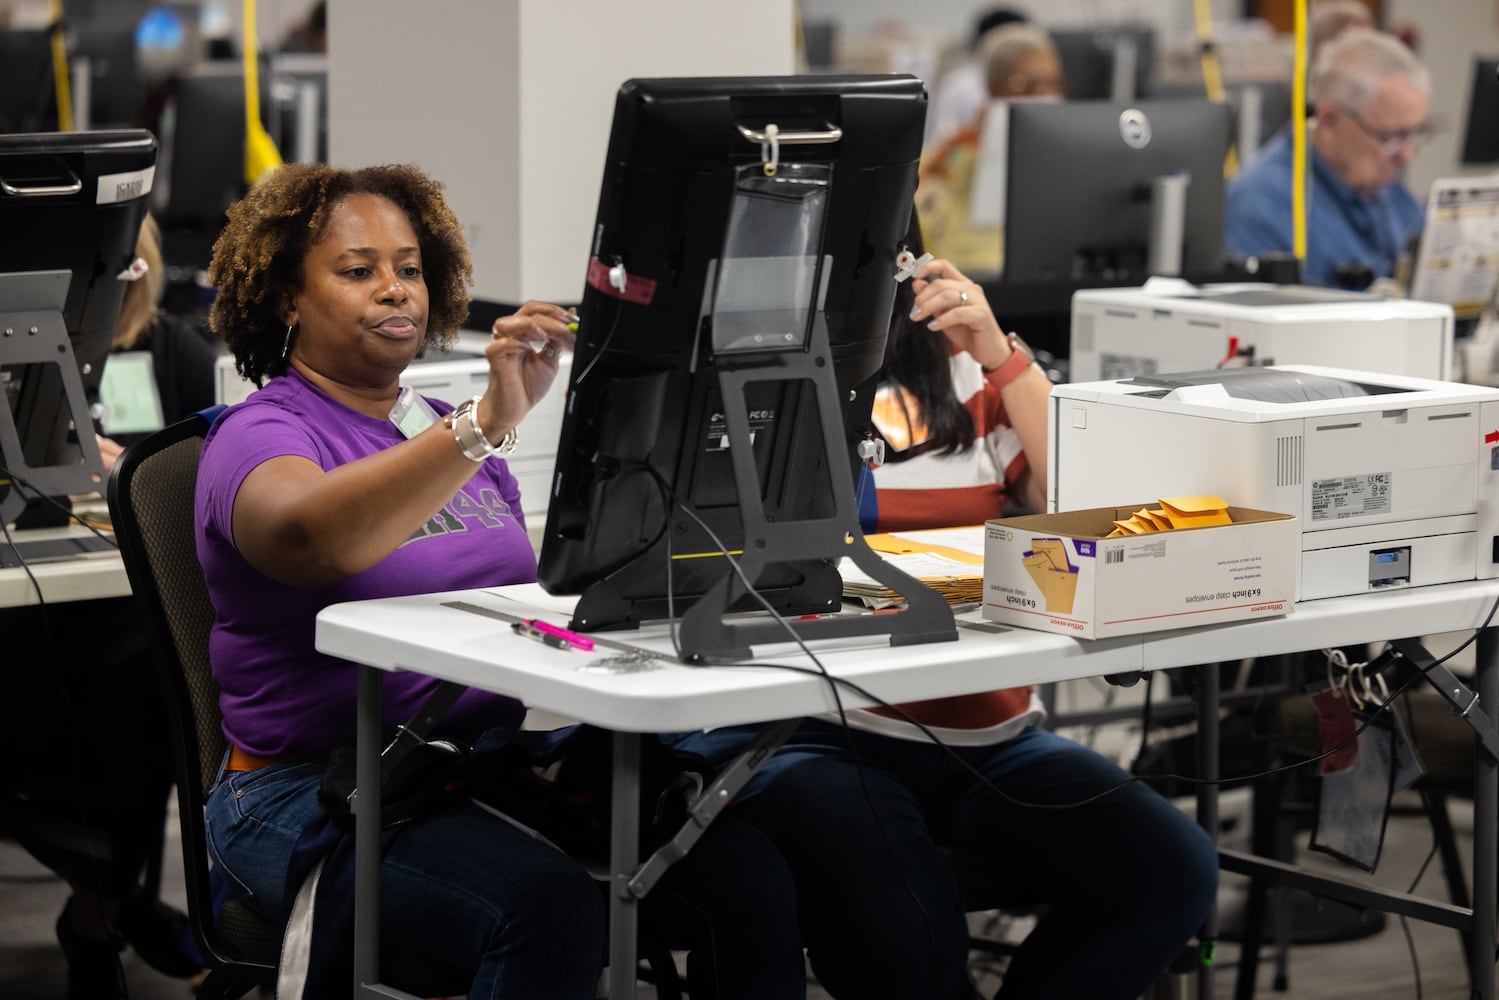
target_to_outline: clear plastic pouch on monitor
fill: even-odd
[[[821,311],[831,259],[821,257],[824,226],[831,189],[831,165],[782,162],[773,176],[768,176],[759,162],[739,169],[722,255],[716,264],[711,311],[715,353],[803,349],[813,316]]]

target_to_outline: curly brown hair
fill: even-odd
[[[462,228],[442,193],[441,185],[412,165],[388,165],[349,170],[318,164],[287,164],[275,169],[228,209],[228,222],[214,244],[207,280],[218,291],[210,310],[210,324],[235,356],[238,373],[258,386],[287,370],[281,315],[304,283],[303,266],[308,249],[323,236],[333,207],[350,195],[371,194],[386,198],[404,211],[417,235],[430,304],[423,349],[450,345],[468,313],[472,267]]]

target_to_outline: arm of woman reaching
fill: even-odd
[[[981,286],[969,279],[949,262],[940,259],[929,262],[914,282],[915,304],[911,314],[912,321],[926,319],[929,330],[940,332],[980,364],[990,385],[1000,392],[1006,414],[1023,447],[1028,467],[1012,488],[1014,494],[1030,511],[1045,512],[1047,500],[1047,407],[1052,384],[1041,369],[1031,361],[1014,336],[1007,336],[1001,329]]]
[[[261,463],[245,477],[235,497],[233,511],[234,544],[245,560],[283,585],[307,587],[323,586],[370,568],[391,553],[454,497],[455,492],[475,474],[476,462],[464,453],[449,422],[439,421],[401,444],[327,471],[303,456],[279,456]],[[556,377],[560,352],[574,344],[569,314],[557,305],[529,301],[516,313],[495,321],[492,341],[485,349],[490,371],[486,391],[474,411],[476,426],[487,442],[498,443],[542,399]]]

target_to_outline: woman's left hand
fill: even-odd
[[[499,427],[501,432],[516,425],[546,394],[557,376],[561,352],[574,348],[575,334],[568,324],[576,322],[576,315],[558,305],[537,301],[529,301],[513,314],[497,318],[492,329],[492,343],[485,349],[490,368],[490,391],[486,392],[480,420],[486,431]]]
[[[937,259],[928,263],[914,280],[915,304],[910,316],[913,321],[927,321],[928,328],[942,333],[953,343],[968,353],[985,369],[999,368],[1008,358],[1012,349],[989,305],[982,287],[969,279],[947,260]]]

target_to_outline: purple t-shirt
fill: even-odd
[[[356,714],[357,667],[314,650],[315,615],[336,602],[529,582],[536,580],[536,557],[525,531],[517,483],[503,460],[493,457],[476,466],[475,475],[434,518],[389,556],[367,570],[326,587],[296,588],[280,584],[250,566],[233,546],[231,529],[233,500],[246,475],[265,460],[284,455],[305,456],[326,471],[393,446],[403,439],[394,424],[356,412],[329,398],[295,372],[273,379],[243,402],[228,408],[207,434],[197,483],[196,512],[197,552],[217,614],[209,643],[213,673],[220,687],[223,732],[230,742],[256,755],[318,755],[328,752],[353,726]],[[518,700],[470,689],[448,713],[440,730],[458,738],[471,737],[489,726],[518,726],[525,712]],[[384,720],[394,723],[407,720],[439,682],[413,672],[393,672],[385,678]],[[429,400],[440,413],[451,407]]]

